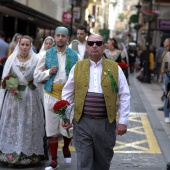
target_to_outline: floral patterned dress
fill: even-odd
[[[14,94],[12,94],[8,89],[4,98],[0,120],[0,163],[6,163],[14,165],[28,165],[38,163],[41,159],[44,154],[43,142],[44,134],[44,120],[43,109],[38,93],[38,89],[32,89],[28,86],[28,82],[33,81],[33,76],[34,70],[38,61],[38,59],[34,56],[25,63],[21,63],[16,57],[13,63],[10,70],[10,74],[14,74],[18,77],[20,85],[25,86],[25,90],[20,91],[22,98],[20,101]]]

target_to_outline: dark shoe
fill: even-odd
[[[167,165],[167,170],[170,170],[170,161]]]
[[[164,111],[164,106],[160,107],[157,109],[160,111]]]
[[[71,153],[69,149],[70,148],[67,148],[63,147],[63,155],[66,163],[71,163]]]
[[[161,101],[163,102],[166,98],[166,96],[165,91],[161,97]]]
[[[52,160],[49,166],[44,169],[47,170],[56,170],[59,166],[57,162],[53,160]]]

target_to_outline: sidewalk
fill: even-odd
[[[138,89],[138,93],[141,98],[144,105],[146,109],[147,113],[154,112],[155,116],[156,115],[165,131],[169,138],[170,140],[170,124],[165,123],[164,120],[164,112],[158,110],[158,107],[163,106],[164,103],[161,101],[161,97],[163,93],[163,88],[162,90],[163,85],[159,83],[155,82],[150,83],[143,83],[139,81],[136,79],[136,75],[134,74],[135,75],[130,75],[130,80],[132,85],[133,82],[134,86],[139,87]]]

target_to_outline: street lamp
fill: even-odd
[[[70,39],[71,39],[73,32],[73,25],[74,11],[74,7],[76,4],[76,0],[71,0],[71,16],[70,29]]]
[[[137,23],[135,27],[136,31],[136,46],[138,43],[138,32],[141,26],[139,23],[139,16],[141,7],[142,7],[140,3],[140,0],[139,0],[138,4],[135,6],[137,9],[138,25]]]
[[[149,59],[150,55],[150,51],[151,37],[151,22],[153,21],[149,21],[147,22],[148,24],[148,28],[146,40],[146,51],[147,59],[145,63],[144,64],[144,74],[142,80],[142,82],[149,83],[151,83],[151,73],[149,68],[150,64]],[[152,0],[150,0],[150,9],[148,10],[152,11],[152,7],[153,3],[152,5]]]
[[[89,14],[88,17],[88,21],[89,31],[91,26],[90,22],[91,24],[92,15]]]

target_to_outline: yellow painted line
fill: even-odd
[[[135,141],[128,143],[123,142],[119,140],[117,140],[116,145],[118,145],[119,146],[115,146],[114,149],[115,153],[138,153],[161,154],[161,151],[158,145],[157,141],[153,132],[147,116],[148,115],[134,115],[129,117],[129,121],[132,121],[140,123],[138,124],[140,125],[133,128],[127,130],[134,133],[134,141],[135,139],[135,132],[138,136],[140,134],[144,136],[144,139],[136,141]],[[144,144],[149,146],[147,147],[141,146],[141,144]],[[130,147],[132,149],[129,149]],[[126,149],[127,147],[128,149]]]
[[[139,131],[143,126],[139,126],[134,128],[128,129],[128,133],[129,131],[132,132],[133,132],[143,135],[145,134],[145,132]]]
[[[137,153],[141,154],[142,153],[157,154],[161,154],[161,151],[158,144],[148,119],[147,115],[130,115],[129,120],[129,124],[130,122],[131,121],[136,122],[136,126],[132,128],[128,128],[128,131],[132,133],[134,133],[134,141],[129,143],[126,143],[126,141],[122,141],[118,140],[116,141],[116,145],[114,148],[114,152],[117,153]],[[62,151],[63,144],[63,140],[59,141],[59,151]],[[143,139],[135,141],[135,135],[142,135]],[[69,145],[70,151],[75,152],[75,147],[71,145],[70,147]],[[144,145],[146,146],[141,146]]]
[[[161,151],[158,145],[157,141],[153,132],[150,124],[148,120],[147,116],[140,116],[141,118],[142,124],[143,122],[143,127],[144,127],[148,143],[150,148],[150,152],[148,153],[159,153],[157,154],[161,153]]]
[[[138,149],[145,151],[147,151],[148,148],[140,146],[138,145],[143,144],[147,142],[146,140],[142,140],[140,141],[129,143],[123,143],[119,141],[115,142],[118,144],[120,144],[120,146],[115,146],[114,150],[118,150],[123,148],[130,147]]]

